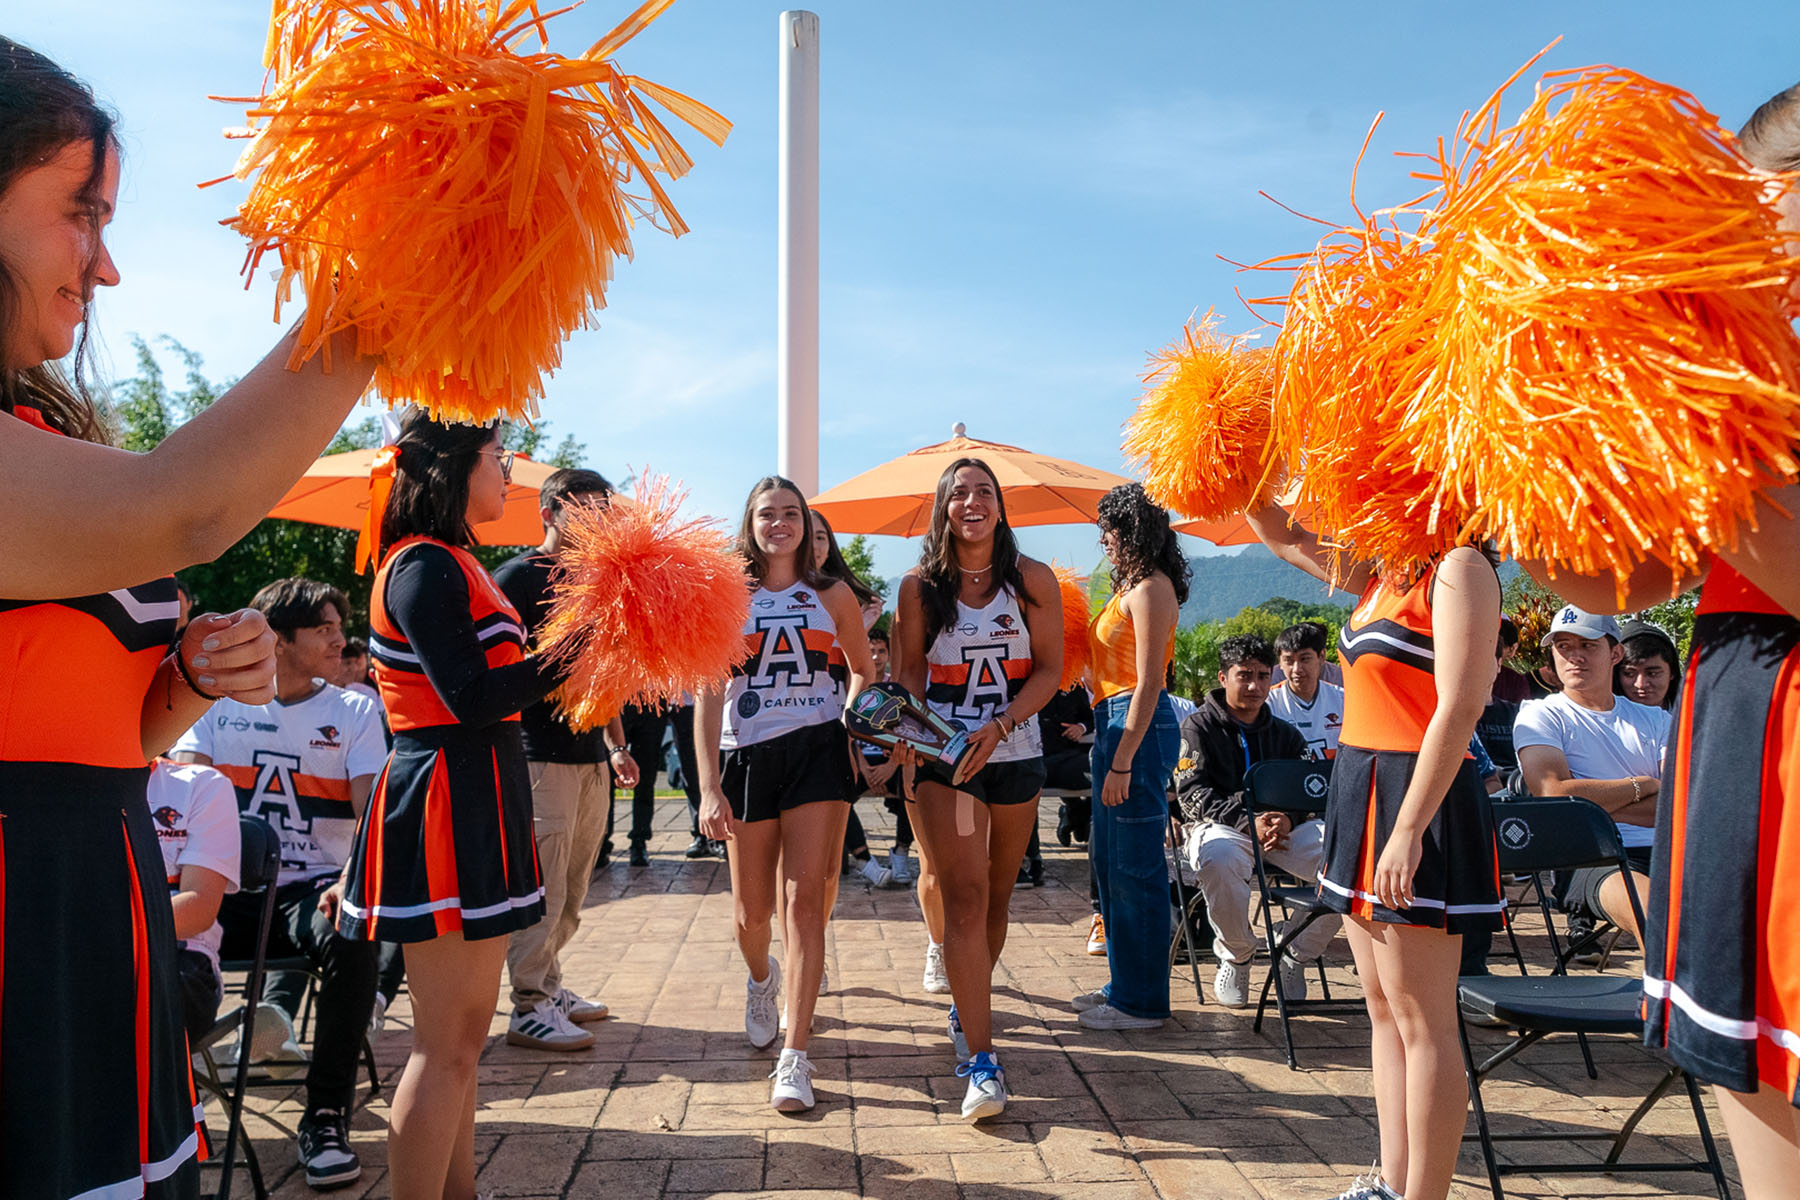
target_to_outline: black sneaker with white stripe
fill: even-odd
[[[306,1114],[299,1123],[297,1137],[299,1162],[304,1169],[308,1186],[321,1190],[345,1186],[360,1178],[360,1161],[349,1145],[346,1115],[343,1111],[329,1108],[317,1108]]]

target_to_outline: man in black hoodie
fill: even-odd
[[[1218,1001],[1227,1008],[1248,1004],[1250,965],[1258,943],[1252,934],[1249,913],[1254,879],[1253,835],[1261,844],[1265,861],[1302,879],[1314,882],[1323,865],[1323,826],[1317,819],[1294,829],[1283,815],[1263,814],[1253,829],[1244,805],[1244,776],[1257,761],[1305,758],[1306,737],[1293,726],[1271,715],[1266,702],[1276,656],[1268,640],[1251,634],[1228,638],[1220,645],[1220,684],[1180,726],[1181,747],[1174,779],[1185,832],[1184,858],[1196,875],[1206,902],[1219,967],[1213,985]],[[1307,990],[1303,964],[1320,955],[1341,924],[1337,917],[1315,920],[1280,965],[1282,990],[1290,998],[1304,998]]]

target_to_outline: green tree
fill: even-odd
[[[1285,618],[1260,606],[1245,607],[1240,612],[1223,623],[1221,637],[1225,638],[1248,634],[1262,637],[1272,643],[1279,634],[1291,623]]]
[[[1205,621],[1176,631],[1173,663],[1176,694],[1197,700],[1215,686],[1219,667],[1219,646],[1224,637],[1222,621]]]
[[[886,601],[889,597],[889,583],[877,574],[872,548],[865,535],[857,534],[840,547],[846,564],[858,577]]]

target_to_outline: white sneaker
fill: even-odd
[[[922,986],[927,993],[946,994],[950,993],[950,985],[945,971],[942,944],[928,941]]]
[[[861,875],[874,887],[883,888],[888,886],[892,878],[892,872],[888,867],[882,866],[872,857],[862,863],[859,869]]]
[[[1401,1196],[1390,1188],[1382,1178],[1378,1167],[1372,1167],[1371,1172],[1367,1175],[1357,1177],[1352,1183],[1351,1187],[1340,1195],[1336,1200],[1402,1200]]]
[[[605,1002],[588,1000],[567,988],[559,988],[552,999],[565,1015],[572,1023],[581,1024],[603,1020],[607,1017],[609,1010]]]
[[[264,1001],[259,1004],[254,1014],[249,1048],[252,1078],[286,1079],[301,1073],[309,1066],[309,1056],[297,1043],[291,1021],[285,1012],[274,1004]],[[222,1065],[235,1070],[239,1049],[235,1043],[226,1051]]]
[[[778,1112],[797,1112],[811,1109],[815,1102],[811,1079],[814,1069],[805,1051],[784,1048],[770,1078],[775,1080],[771,1093],[771,1104]]]
[[[1071,1006],[1075,1012],[1080,1013],[1099,1007],[1107,1003],[1107,996],[1103,989],[1100,989],[1078,995],[1072,999]]]
[[[1106,1003],[1078,1013],[1078,1023],[1086,1028],[1098,1030],[1135,1030],[1160,1028],[1165,1022],[1161,1019],[1138,1018],[1125,1013]]]
[[[957,1068],[957,1075],[969,1080],[961,1111],[963,1119],[972,1122],[998,1115],[1004,1110],[1008,1098],[1004,1082],[1004,1072],[991,1052],[984,1052],[973,1056]]]
[[[1283,998],[1288,1001],[1305,1000],[1308,994],[1308,982],[1306,964],[1297,960],[1290,954],[1283,952],[1279,966],[1279,984]]]
[[[1214,989],[1217,1001],[1224,1007],[1236,1009],[1245,1007],[1248,1003],[1250,978],[1250,963],[1236,963],[1223,959],[1218,966],[1215,978]]]
[[[575,1026],[554,999],[550,997],[532,1009],[512,1014],[505,1040],[507,1044],[540,1050],[571,1051],[585,1049],[594,1043],[594,1035]]]
[[[897,849],[889,853],[888,863],[893,885],[901,887],[909,886],[914,882],[907,856]]]
[[[385,1016],[388,1006],[388,998],[378,990],[374,998],[368,1032],[370,1037],[378,1036],[383,1030],[385,1023]]]
[[[971,1057],[968,1043],[955,1005],[953,1004],[948,1015],[948,1033],[951,1040],[955,1057],[960,1064]]]
[[[768,976],[760,985],[752,978],[746,980],[745,1030],[753,1048],[760,1050],[768,1048],[779,1037],[781,1015],[778,1001],[781,976],[780,964],[771,956],[768,961]]]

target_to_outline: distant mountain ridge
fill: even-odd
[[[1304,572],[1281,561],[1264,545],[1246,546],[1235,553],[1190,558],[1190,595],[1181,609],[1180,622],[1183,627],[1207,620],[1226,619],[1249,607],[1278,596],[1307,603],[1355,604],[1356,597],[1347,591],[1333,590]]]

